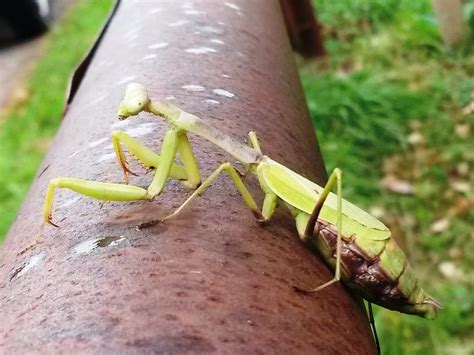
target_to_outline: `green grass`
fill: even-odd
[[[47,148],[48,144],[60,123],[64,104],[64,100],[68,79],[74,69],[91,45],[112,5],[113,0],[99,1],[88,0],[82,2],[78,5],[58,23],[54,25],[46,40],[46,44],[42,55],[28,82],[28,89],[30,96],[26,103],[8,114],[0,120],[0,187],[0,242],[2,241],[22,202]]]
[[[406,251],[427,289],[445,305],[437,320],[430,321],[379,309],[376,316],[384,354],[446,354],[457,353],[466,354],[474,352],[474,296],[474,278],[471,271],[474,264],[474,188],[474,113],[466,114],[462,111],[474,98],[474,59],[469,42],[454,52],[446,51],[440,43],[436,21],[428,1],[395,0],[345,1],[317,0],[315,4],[319,20],[325,25],[328,59],[317,65],[302,64],[301,74],[309,105],[328,170],[339,167],[344,171],[344,192],[346,197],[369,210],[375,210],[392,230],[394,236]],[[386,183],[388,177],[408,182],[415,190],[415,195],[403,195],[391,192]],[[438,232],[433,231],[433,223],[447,217],[450,226]],[[467,14],[473,18],[471,8],[467,6]]]

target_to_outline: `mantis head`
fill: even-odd
[[[132,83],[127,86],[124,98],[120,104],[118,111],[118,116],[120,120],[124,120],[131,116],[138,115],[142,111],[148,111],[148,106],[150,102],[147,91],[143,85],[136,83]]]

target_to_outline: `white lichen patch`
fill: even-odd
[[[212,90],[216,95],[225,97],[230,98],[235,97],[235,94],[232,93],[226,90],[218,88],[219,89],[214,89]]]
[[[207,99],[205,100],[204,101],[204,102],[212,105],[216,105],[220,104],[220,102],[216,100],[211,99]]]
[[[149,13],[150,14],[155,14],[163,11],[163,8],[154,8],[150,10]]]
[[[140,25],[138,24],[136,27],[132,28],[123,34],[122,38],[127,41],[133,41],[139,37],[139,33],[142,29]]]
[[[76,195],[76,196],[70,198],[66,200],[61,204],[60,205],[60,209],[62,209],[67,208],[71,206],[77,202],[81,199],[81,197],[80,195]]]
[[[149,54],[142,58],[143,61],[149,60],[157,58],[157,55],[155,54]]]
[[[241,8],[237,5],[233,3],[225,2],[224,5],[232,9],[239,11],[240,9]]]
[[[129,76],[122,79],[115,83],[118,85],[121,85],[132,81],[136,79],[138,77],[134,75],[130,76]]]
[[[225,42],[219,39],[210,39],[210,42],[223,45],[224,43],[225,45]]]
[[[108,95],[106,94],[102,94],[104,95],[99,96],[90,102],[90,105],[94,105],[99,103],[105,99]]]
[[[124,120],[118,121],[120,120],[115,121],[112,125],[112,128],[116,129],[117,128],[122,128],[129,125],[133,122],[133,120],[127,119],[128,120]]]
[[[89,143],[88,146],[91,148],[93,148],[108,141],[108,138],[106,137],[99,139],[95,141]]]
[[[114,160],[116,157],[115,151],[111,153],[105,154],[100,157],[97,161],[99,163],[101,163],[107,161]]]
[[[184,85],[180,88],[186,89],[184,90],[189,91],[196,92],[203,91],[206,89],[203,86],[191,84],[189,85]]]
[[[165,100],[174,100],[177,98],[175,96],[171,95],[166,97],[165,96]]]
[[[149,49],[151,50],[164,48],[168,46],[168,43],[164,42],[158,42],[160,43],[155,43],[148,46],[148,50]]]
[[[110,60],[101,60],[103,61],[99,62],[98,66],[101,67],[110,67],[114,65],[114,62]]]
[[[71,158],[75,156],[83,150],[81,149],[78,150],[69,155],[68,157]]]
[[[185,50],[186,53],[197,54],[216,53],[217,51],[216,49],[209,47],[197,47],[195,48],[189,48]]]
[[[171,27],[177,27],[182,26],[189,23],[189,22],[190,21],[182,19],[184,20],[179,20],[172,23],[169,23],[168,26]]]
[[[137,137],[145,135],[151,133],[158,127],[160,127],[155,123],[145,123],[125,131],[127,134],[133,137]]]
[[[185,9],[184,14],[189,15],[205,15],[206,13],[205,11],[201,11],[192,9],[188,10],[186,10]]]
[[[45,254],[46,253],[42,252],[38,254],[33,256],[25,263],[20,267],[16,273],[12,278],[13,279],[17,278],[23,275],[33,268],[40,264],[44,258]]]
[[[117,247],[130,245],[129,241],[125,236],[121,235],[122,236],[110,236],[90,239],[80,243],[76,245],[73,249],[76,254],[84,254],[88,253],[97,252],[101,250],[106,251]]]
[[[219,35],[224,33],[223,29],[210,26],[200,26],[196,28],[198,30],[205,33],[212,34],[217,34]]]
[[[132,42],[136,40],[137,38],[138,40],[139,34],[134,32],[135,33],[131,33],[123,36],[123,38],[125,41]]]

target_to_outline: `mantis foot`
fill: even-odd
[[[57,228],[59,228],[59,225],[53,222],[52,220],[52,216],[49,216],[46,222],[51,225]],[[44,224],[43,225],[44,227]]]
[[[295,292],[307,294],[308,293],[313,293],[313,290],[309,290],[301,288],[297,286],[291,286],[291,287]]]
[[[154,220],[147,222],[142,223],[140,224],[135,227],[136,230],[139,231],[143,229],[149,228],[161,223],[163,223],[163,219],[158,219],[160,220]]]

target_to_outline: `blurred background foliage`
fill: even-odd
[[[398,242],[405,250],[429,292],[445,305],[435,322],[377,308],[376,321],[384,354],[474,354],[474,229],[473,163],[474,159],[474,61],[471,35],[456,49],[448,51],[441,43],[437,22],[429,0],[313,0],[318,18],[323,25],[327,58],[315,61],[299,61],[301,75],[311,113],[328,170],[338,167],[344,170],[344,195],[368,210],[388,224]],[[111,6],[113,0],[79,2],[59,23],[54,25],[46,40],[44,51],[26,84],[29,99],[7,113],[0,121],[0,241],[2,240],[25,195],[51,139],[60,122],[65,91],[69,75],[91,44]],[[471,0],[464,5],[467,26],[474,30],[474,4]]]
[[[328,171],[339,166],[344,172],[344,197],[354,201],[380,218],[391,228],[397,241],[404,248],[428,291],[445,305],[435,322],[377,308],[376,318],[383,354],[474,354],[474,194],[473,186],[474,176],[474,63],[472,35],[467,32],[466,40],[453,50],[447,50],[441,42],[437,21],[429,1],[393,0],[349,1],[313,0],[316,14],[323,27],[327,57],[321,60],[308,62],[300,61],[300,71],[309,106]],[[474,3],[469,2],[463,7],[467,25],[474,31]]]

